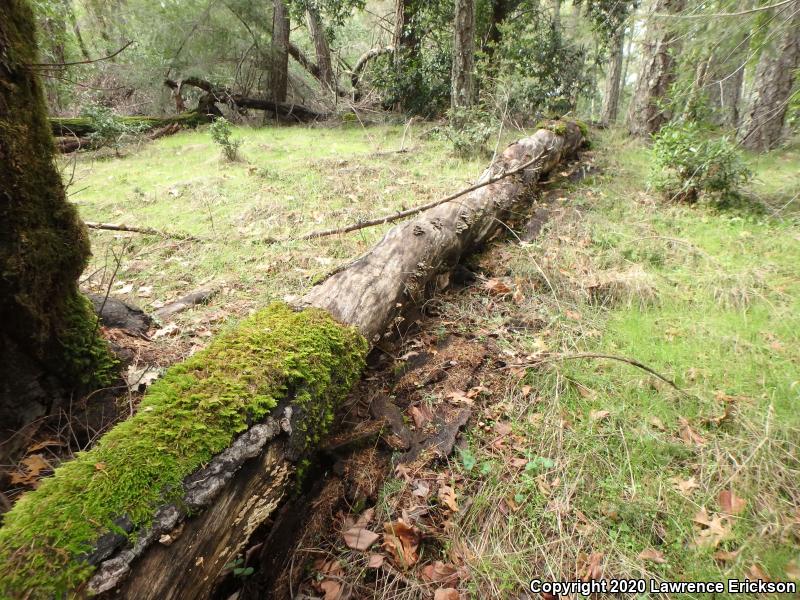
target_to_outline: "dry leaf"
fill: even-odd
[[[383,565],[385,558],[382,554],[373,554],[369,556],[368,564],[368,568],[379,568]]]
[[[422,481],[418,481],[415,486],[411,493],[415,496],[422,498],[427,498],[430,493],[430,486],[426,482]]]
[[[483,283],[484,290],[485,288],[490,294],[495,295],[502,295],[510,293],[512,291],[510,287],[502,281],[495,279],[490,279]]]
[[[460,596],[458,592],[455,588],[440,588],[435,591],[434,596],[434,600],[459,600]]]
[[[638,555],[640,559],[658,564],[662,564],[666,563],[663,553],[653,548],[648,549],[644,550]]]
[[[365,551],[379,539],[380,535],[361,527],[353,527],[343,533],[343,537],[346,545],[350,548],[361,551]]]
[[[611,411],[605,410],[592,410],[589,416],[592,421],[601,421],[609,417]]]
[[[664,424],[661,419],[655,416],[653,416],[649,419],[649,423],[655,428],[663,432],[666,431],[666,426],[665,428]]]
[[[704,446],[705,442],[704,438],[691,427],[688,420],[682,416],[679,417],[680,429],[679,436],[688,445]]]
[[[787,564],[784,568],[785,575],[790,579],[797,581],[800,581],[800,565],[798,565],[797,559],[793,559],[787,563]]]
[[[62,441],[53,439],[47,439],[37,443],[27,448],[26,454],[30,454],[42,449],[52,446],[63,446],[65,445]]]
[[[745,575],[746,579],[757,580],[761,580],[769,582],[771,579],[767,573],[763,569],[759,564],[753,563],[748,570]]]
[[[533,388],[529,385],[525,385],[521,387],[521,392],[523,396],[528,396]]]
[[[447,394],[447,397],[452,403],[457,404],[471,405],[474,403],[473,399],[463,392],[459,390],[455,390]]]
[[[383,547],[390,552],[395,562],[401,567],[406,568],[414,565],[419,560],[418,550],[421,539],[421,532],[415,527],[409,525],[399,518],[397,521],[384,523],[384,540]]]
[[[581,581],[598,580],[602,579],[602,562],[605,554],[598,552],[594,552],[587,557],[586,555],[582,553],[578,555],[578,562],[579,566],[578,571]]]
[[[413,406],[409,408],[409,414],[417,428],[422,428],[430,421],[432,417],[430,409],[426,406]]]
[[[695,542],[695,546],[700,547],[710,546],[715,548],[728,534],[730,530],[726,518],[718,515],[711,518],[704,507],[694,516],[693,521],[701,526],[701,530],[699,532]]]
[[[739,550],[734,551],[718,551],[712,554],[714,559],[720,562],[729,562],[733,561],[737,558],[739,554]]]
[[[582,318],[580,314],[574,311],[570,310],[565,310],[565,314],[568,318],[573,320],[576,321],[581,321],[581,317]]]
[[[496,422],[494,428],[497,434],[501,436],[506,436],[512,433],[512,428],[510,424],[503,422]]]
[[[438,497],[451,511],[456,512],[460,510],[457,502],[457,498],[455,490],[451,486],[443,485],[439,487],[438,493]]]
[[[435,561],[437,562],[425,566],[422,571],[422,579],[428,582],[443,583],[453,583],[458,580],[458,570],[454,565],[444,563],[441,561]]]
[[[329,580],[325,580],[319,583],[320,590],[324,592],[324,600],[340,600],[341,596],[341,584],[337,581]]]
[[[41,454],[33,454],[23,459],[20,464],[25,470],[18,470],[10,474],[10,483],[13,485],[21,484],[22,485],[30,485],[36,482],[39,478],[42,471],[49,470],[53,468]]]
[[[732,490],[724,490],[718,494],[718,501],[721,508],[722,512],[732,515],[740,514],[745,508],[747,504],[746,500],[737,496]]]
[[[676,491],[687,497],[691,496],[692,492],[699,487],[695,477],[693,476],[686,480],[683,480],[678,477],[671,478],[670,480],[673,484]]]

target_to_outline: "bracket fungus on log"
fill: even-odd
[[[241,552],[256,529],[268,524],[276,509],[290,495],[307,464],[307,458],[325,434],[342,399],[359,377],[369,346],[390,330],[402,307],[421,300],[440,276],[467,254],[488,241],[514,209],[527,200],[533,183],[578,149],[585,137],[581,127],[573,122],[560,122],[512,145],[481,176],[482,181],[539,157],[529,168],[422,213],[412,220],[393,227],[369,253],[311,290],[295,307],[277,303],[251,316],[214,340],[207,349],[170,368],[164,378],[149,389],[137,414],[108,432],[95,447],[61,466],[34,491],[24,496],[7,515],[0,533],[0,597],[50,598],[55,595],[97,594],[141,600],[190,599],[208,596],[229,570],[225,566]]]

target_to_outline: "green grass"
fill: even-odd
[[[125,238],[128,240],[112,294],[132,283],[128,296],[148,308],[211,282],[228,289],[206,310],[244,313],[275,298],[299,295],[324,273],[371,248],[389,226],[309,242],[265,243],[269,238],[285,240],[313,230],[342,226],[435,199],[467,185],[477,177],[488,162],[484,156],[466,160],[453,157],[448,144],[424,135],[426,126],[412,126],[405,140],[406,153],[395,153],[403,139],[403,126],[376,126],[365,129],[355,125],[335,128],[295,127],[234,128],[234,137],[243,139],[240,162],[225,162],[206,128],[173,136],[129,150],[126,158],[103,158],[90,154],[79,157],[70,190],[84,220],[128,224],[203,237],[201,242],[184,242],[148,236],[91,232],[94,258],[86,273],[85,288],[104,292]],[[153,288],[149,294],[138,294],[140,287]],[[70,176],[73,166],[65,164],[66,177]]]
[[[478,329],[500,332],[499,344],[517,357],[587,352],[620,355],[646,363],[685,390],[686,395],[627,363],[596,359],[558,361],[527,369],[522,379],[509,377],[508,391],[484,409],[483,420],[509,415],[516,437],[510,454],[501,456],[490,444],[496,434],[470,433],[471,452],[479,465],[487,461],[493,466],[481,477],[474,469],[461,495],[473,497],[471,507],[457,516],[455,545],[469,550],[473,592],[482,597],[502,597],[519,592],[530,578],[576,579],[589,553],[602,552],[605,576],[697,581],[742,577],[756,564],[774,580],[786,580],[800,559],[800,269],[800,228],[795,213],[754,210],[718,211],[709,206],[665,205],[647,189],[649,151],[612,131],[596,140],[597,161],[605,172],[567,190],[564,214],[551,220],[543,237],[532,244],[505,244],[483,259],[488,268],[507,274],[527,299],[521,304],[496,302],[487,311],[485,297],[470,293],[448,303],[443,317],[471,333]],[[775,207],[775,199],[796,193],[800,157],[793,148],[750,161],[758,177],[749,193]],[[704,507],[711,516],[722,514],[717,495],[728,488],[748,502],[743,512],[725,520],[726,535],[715,544],[698,545],[700,531],[692,518]],[[536,317],[545,320],[544,330],[527,336],[504,328],[511,319]],[[551,459],[554,466],[520,471],[507,465],[511,457]],[[682,418],[705,440],[701,446],[681,439]],[[677,492],[674,480],[685,481],[693,476],[698,486],[688,496]],[[642,550],[660,550],[666,562],[661,565],[638,558]],[[734,560],[722,561],[712,556],[719,551],[739,552]],[[497,511],[497,505],[510,499],[519,510]],[[520,393],[522,385],[533,385],[532,397]],[[606,418],[591,418],[598,411],[609,411]],[[729,405],[734,408],[717,424]]]

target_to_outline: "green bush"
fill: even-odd
[[[210,127],[210,132],[212,139],[221,149],[225,158],[230,161],[235,161],[239,159],[239,149],[243,142],[243,140],[232,137],[232,124],[222,116],[214,121]]]
[[[142,132],[146,126],[141,124],[134,124],[126,122],[123,118],[116,116],[110,108],[96,104],[92,104],[82,109],[82,116],[89,120],[93,131],[88,137],[93,146],[98,148],[107,146],[114,149],[115,153],[119,156],[119,150],[127,137],[136,135]]]
[[[487,143],[497,130],[496,120],[491,113],[481,107],[450,109],[447,114],[448,118],[448,125],[441,130],[441,135],[452,143],[455,154],[461,157],[468,157],[487,153]]]
[[[741,187],[750,180],[752,174],[743,161],[741,153],[733,142],[726,136],[713,139],[694,122],[670,123],[654,136],[653,156],[654,160],[651,181],[655,188],[672,200],[695,202],[703,193],[723,202],[738,196]]]

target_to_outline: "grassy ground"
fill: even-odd
[[[612,132],[597,133],[596,162],[604,171],[558,192],[544,233],[532,243],[501,242],[480,259],[490,282],[441,299],[442,329],[493,340],[507,364],[486,378],[491,401],[475,400],[476,418],[469,427],[467,449],[440,470],[458,497],[460,510],[448,517],[445,545],[437,559],[468,569],[458,587],[472,597],[517,598],[532,577],[573,580],[601,569],[605,576],[692,580],[768,576],[775,580],[800,577],[800,416],[800,249],[799,146],[750,159],[757,176],[749,192],[768,206],[759,210],[717,211],[707,206],[665,206],[645,184],[651,159],[645,146]],[[236,131],[245,141],[242,163],[224,163],[205,132],[184,133],[149,145],[123,159],[79,158],[71,191],[86,220],[122,222],[197,235],[202,242],[183,242],[155,237],[93,233],[94,260],[86,275],[86,287],[104,290],[114,269],[114,255],[124,254],[112,293],[126,295],[149,308],[212,281],[224,290],[210,305],[180,317],[190,330],[213,325],[231,314],[242,314],[272,298],[301,294],[319,275],[365,250],[382,235],[380,228],[314,242],[266,244],[262,241],[340,225],[438,197],[477,177],[487,159],[454,160],[445,145],[412,131],[404,144],[414,152],[375,154],[398,149],[403,127],[319,129],[295,128]],[[386,483],[377,521],[392,519],[393,498],[406,497],[413,482],[399,478]],[[681,392],[629,363],[597,358],[555,359],[578,353],[612,354],[645,363],[681,387]],[[408,598],[425,589],[407,585]]]
[[[272,299],[301,294],[316,278],[369,248],[387,228],[373,228],[347,235],[308,242],[266,243],[267,238],[286,239],[314,230],[345,225],[443,196],[472,182],[486,165],[486,157],[464,160],[453,158],[445,143],[426,137],[421,127],[411,127],[405,136],[402,125],[362,128],[356,125],[336,128],[282,127],[236,128],[233,136],[244,141],[239,162],[225,162],[206,129],[182,133],[138,148],[128,148],[126,158],[99,158],[95,155],[81,156],[74,168],[71,196],[87,221],[121,223],[198,236],[203,241],[189,242],[148,236],[92,232],[93,260],[86,272],[85,288],[105,292],[119,256],[123,256],[111,293],[132,299],[148,309],[209,283],[225,292],[193,316],[218,321],[229,313],[243,313]],[[68,162],[64,167],[68,179],[74,167]],[[402,143],[410,152],[397,153]]]
[[[456,493],[469,505],[453,516],[453,537],[445,559],[469,566],[470,578],[461,585],[475,597],[517,597],[532,576],[547,580],[574,580],[600,568],[606,577],[648,577],[665,580],[704,581],[746,576],[785,580],[800,579],[800,273],[800,226],[790,201],[796,199],[800,161],[796,147],[751,161],[758,175],[750,193],[770,203],[768,209],[722,213],[705,206],[666,206],[646,188],[650,153],[639,143],[608,132],[599,136],[596,154],[604,173],[563,191],[542,236],[532,244],[506,243],[482,257],[484,268],[512,290],[504,299],[470,292],[446,299],[442,317],[464,333],[486,332],[497,337],[511,367],[479,418],[484,426],[470,429],[469,447],[447,471],[454,481],[465,478]],[[555,359],[580,353],[610,354],[641,361],[677,384],[683,393],[628,363],[605,359]]]

